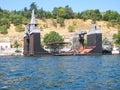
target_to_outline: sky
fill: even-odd
[[[120,13],[120,0],[0,0],[0,6],[2,9],[11,10],[9,11],[14,10],[23,10],[25,6],[26,7],[29,8],[30,4],[33,2],[35,2],[39,9],[42,8],[47,11],[52,11],[54,7],[58,7],[60,6],[65,7],[67,5],[72,8],[74,12],[80,12],[85,10],[94,9],[98,9],[102,12],[104,12],[108,10],[114,10]]]

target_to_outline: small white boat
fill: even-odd
[[[112,54],[120,54],[119,48],[115,47],[113,47]]]

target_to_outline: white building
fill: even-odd
[[[0,50],[9,49],[11,48],[11,44],[9,43],[0,43]]]

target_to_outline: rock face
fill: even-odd
[[[24,37],[24,50],[23,54],[26,55],[32,55],[30,56],[35,55],[47,54],[47,52],[41,47],[40,36],[40,31],[38,27],[36,26],[38,25],[35,20],[34,11],[33,9],[32,11],[31,19],[30,24],[29,22],[26,26]]]

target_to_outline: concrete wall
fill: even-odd
[[[95,48],[90,52],[93,53],[102,53],[102,34],[100,33],[94,33],[96,34],[91,34],[87,35],[87,39],[88,45],[86,46],[95,46]]]
[[[11,44],[9,43],[0,43],[0,50],[3,49],[7,49],[11,48]]]

